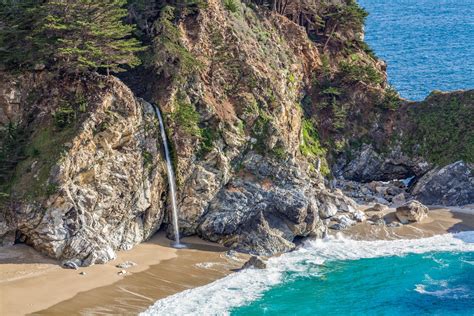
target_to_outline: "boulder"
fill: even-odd
[[[474,164],[459,161],[442,168],[437,168],[429,172],[417,181],[412,191],[413,196],[418,200],[426,204],[431,205],[460,206],[474,203]]]
[[[259,269],[266,269],[267,266],[265,261],[261,258],[257,256],[251,256],[251,257],[242,267],[242,269],[254,268]]]
[[[419,222],[423,220],[428,214],[428,208],[424,205],[419,202],[414,200],[407,203],[397,208],[395,214],[398,220],[403,224],[407,224],[411,222]]]

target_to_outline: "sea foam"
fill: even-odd
[[[231,309],[245,305],[260,298],[265,291],[281,283],[285,272],[296,272],[300,275],[317,276],[320,270],[319,266],[335,260],[353,260],[391,256],[401,256],[412,253],[419,254],[433,252],[467,252],[474,251],[474,232],[462,232],[457,234],[446,234],[423,239],[399,240],[358,241],[345,238],[341,235],[320,240],[313,240],[305,242],[298,250],[269,259],[265,270],[249,269],[233,274],[205,286],[185,291],[158,301],[141,315],[228,315]],[[445,293],[428,293],[421,284],[416,291],[428,294],[447,294]]]

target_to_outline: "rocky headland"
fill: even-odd
[[[305,237],[322,238],[331,230],[345,230],[362,222],[377,226],[398,226],[425,218],[426,208],[412,199],[428,205],[459,206],[474,204],[474,91],[434,92],[423,102],[402,100],[386,80],[386,64],[375,56],[363,39],[364,11],[353,1],[296,1],[290,4],[269,6],[267,1],[231,1],[209,0],[180,5],[172,1],[152,1],[153,10],[141,10],[139,6],[129,6],[129,19],[139,27],[143,41],[149,43],[143,65],[115,76],[95,73],[79,75],[54,73],[43,67],[16,72],[5,70],[0,71],[0,244],[25,243],[51,258],[84,266],[105,263],[115,258],[117,250],[128,250],[164,229],[171,239],[171,215],[166,170],[158,121],[150,103],[156,104],[163,112],[176,175],[180,233],[184,236],[196,236],[243,252],[260,255],[271,255],[294,249],[298,240]],[[374,208],[382,210],[386,207],[406,207],[396,212],[399,220],[389,221],[373,213]]]

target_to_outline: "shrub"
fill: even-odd
[[[239,10],[239,6],[236,0],[223,0],[224,2],[224,7],[229,11],[234,13],[238,11]]]
[[[321,168],[320,170],[323,175],[327,176],[330,172],[327,162],[325,157],[327,152],[321,145],[319,139],[319,135],[317,131],[310,120],[306,119],[303,119],[302,124],[302,142],[300,145],[300,151],[303,156],[310,158],[314,160],[319,159],[321,163]]]
[[[383,79],[381,75],[375,68],[370,65],[362,65],[357,62],[351,62],[343,61],[340,65],[340,73],[344,81],[353,82],[363,82],[369,84],[379,84],[383,82]]]
[[[198,125],[200,118],[200,116],[193,105],[189,103],[185,100],[184,96],[178,93],[178,94],[175,100],[175,111],[172,115],[172,119],[178,126],[181,129],[190,135],[199,137],[201,133]]]
[[[76,117],[76,113],[72,107],[69,103],[65,103],[56,110],[53,114],[54,123],[57,128],[61,129],[65,128],[69,126],[75,121]]]

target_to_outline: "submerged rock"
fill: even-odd
[[[411,201],[402,206],[397,207],[395,215],[399,221],[403,224],[407,224],[411,222],[419,222],[426,218],[428,214],[429,209],[424,205],[417,201]]]
[[[254,268],[259,269],[266,269],[267,266],[265,261],[261,258],[257,256],[251,256],[251,257],[242,267],[242,269]]]
[[[459,161],[441,168],[437,168],[429,172],[419,179],[411,192],[417,199],[426,204],[433,205],[460,206],[474,203],[474,165],[463,161]]]

